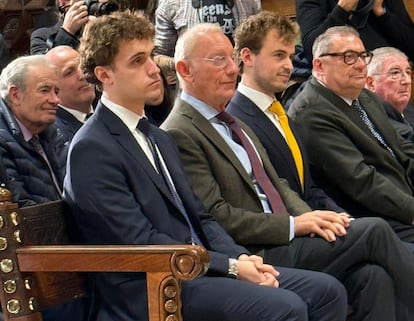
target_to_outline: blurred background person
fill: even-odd
[[[155,21],[156,33],[154,42],[155,44],[156,61],[163,71],[174,93],[176,83],[176,79],[174,63],[174,58],[175,45],[178,38],[185,30],[199,23],[204,22],[218,23],[221,27],[223,31],[232,41],[235,29],[246,17],[253,15],[261,11],[261,0],[165,0],[159,2],[155,15]]]

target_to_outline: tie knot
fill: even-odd
[[[230,124],[235,123],[235,119],[229,114],[226,112],[223,112],[219,113],[216,117],[220,120],[228,124]]]
[[[150,124],[147,118],[141,118],[138,123],[137,128],[146,136],[148,136],[151,130],[150,125]]]
[[[278,116],[278,117],[286,115],[286,113],[282,105],[279,101],[275,100],[274,100],[271,105],[270,104],[269,110]]]
[[[352,107],[357,109],[361,108],[361,106],[358,100],[356,99],[352,101],[351,105]]]

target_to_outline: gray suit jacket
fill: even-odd
[[[413,190],[414,172],[413,145],[400,137],[392,126],[384,111],[381,107],[382,101],[374,94],[365,89],[361,92],[359,99],[369,117],[388,145],[395,152],[395,157],[378,143],[361,119],[356,111],[348,105],[335,93],[319,84],[315,79],[311,79],[290,106],[289,114],[300,126],[306,145],[312,167],[312,176],[319,181],[319,185],[332,196],[338,204],[354,215],[365,216],[380,216],[394,219],[410,225],[414,218],[414,203]]]
[[[161,127],[169,132],[177,142],[186,173],[195,192],[199,197],[208,211],[215,216],[218,221],[238,243],[247,246],[253,251],[259,246],[287,244],[289,240],[289,220],[287,216],[268,214],[263,213],[262,205],[249,176],[235,154],[207,119],[206,119],[190,105],[178,98],[172,111]],[[245,124],[238,122],[252,140],[261,157],[265,168],[270,178],[279,192],[288,210],[291,215],[298,215],[311,210],[307,204],[301,200],[299,196],[289,188],[287,182],[278,177],[269,160],[263,147],[252,131]]]

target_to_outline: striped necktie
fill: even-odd
[[[299,178],[303,192],[304,186],[304,170],[303,161],[300,149],[297,142],[295,137],[290,127],[288,118],[285,111],[283,107],[279,101],[275,100],[269,108],[270,111],[277,115],[279,121],[282,128],[284,132],[287,144],[291,151],[296,167]]]
[[[273,213],[277,214],[288,215],[288,212],[279,193],[274,186],[267,174],[260,159],[255,150],[253,145],[251,144],[249,140],[235,120],[231,115],[225,112],[220,112],[216,117],[227,125],[232,131],[236,139],[235,142],[239,141],[246,151],[250,161],[255,179],[265,194],[267,198]]]
[[[363,122],[366,124],[372,134],[380,144],[382,146],[385,148],[395,157],[395,155],[391,148],[389,147],[382,136],[377,130],[372,122],[369,118],[366,112],[363,108],[358,99],[354,100],[353,100],[351,105],[358,113]]]

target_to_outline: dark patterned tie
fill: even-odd
[[[148,139],[150,143],[152,152],[159,175],[160,174],[168,188],[173,198],[176,205],[185,219],[189,227],[192,240],[192,243],[202,245],[202,243],[194,229],[185,208],[179,195],[171,182],[166,168],[162,164],[160,156],[158,152],[156,140],[148,119],[144,118],[141,118],[137,126],[137,127]]]
[[[362,107],[359,101],[360,100],[353,100],[351,106],[355,109],[356,109],[359,115],[362,120],[367,126],[372,134],[382,146],[388,150],[391,154],[391,155],[395,157],[394,153],[390,147],[387,144],[382,136],[376,129],[374,125],[369,118],[366,112]]]
[[[54,173],[46,154],[41,144],[38,136],[34,135],[28,142],[36,151],[45,161],[48,167],[49,172],[50,174],[56,190],[58,193],[60,198],[62,198],[62,192],[61,187],[60,187],[55,174]]]
[[[222,112],[215,117],[227,124],[237,138],[236,141],[239,140],[241,144],[247,152],[253,171],[254,177],[266,196],[269,202],[273,213],[278,214],[288,215],[288,212],[282,200],[280,195],[270,180],[253,146],[242,130],[236,122],[232,116],[225,112]]]

